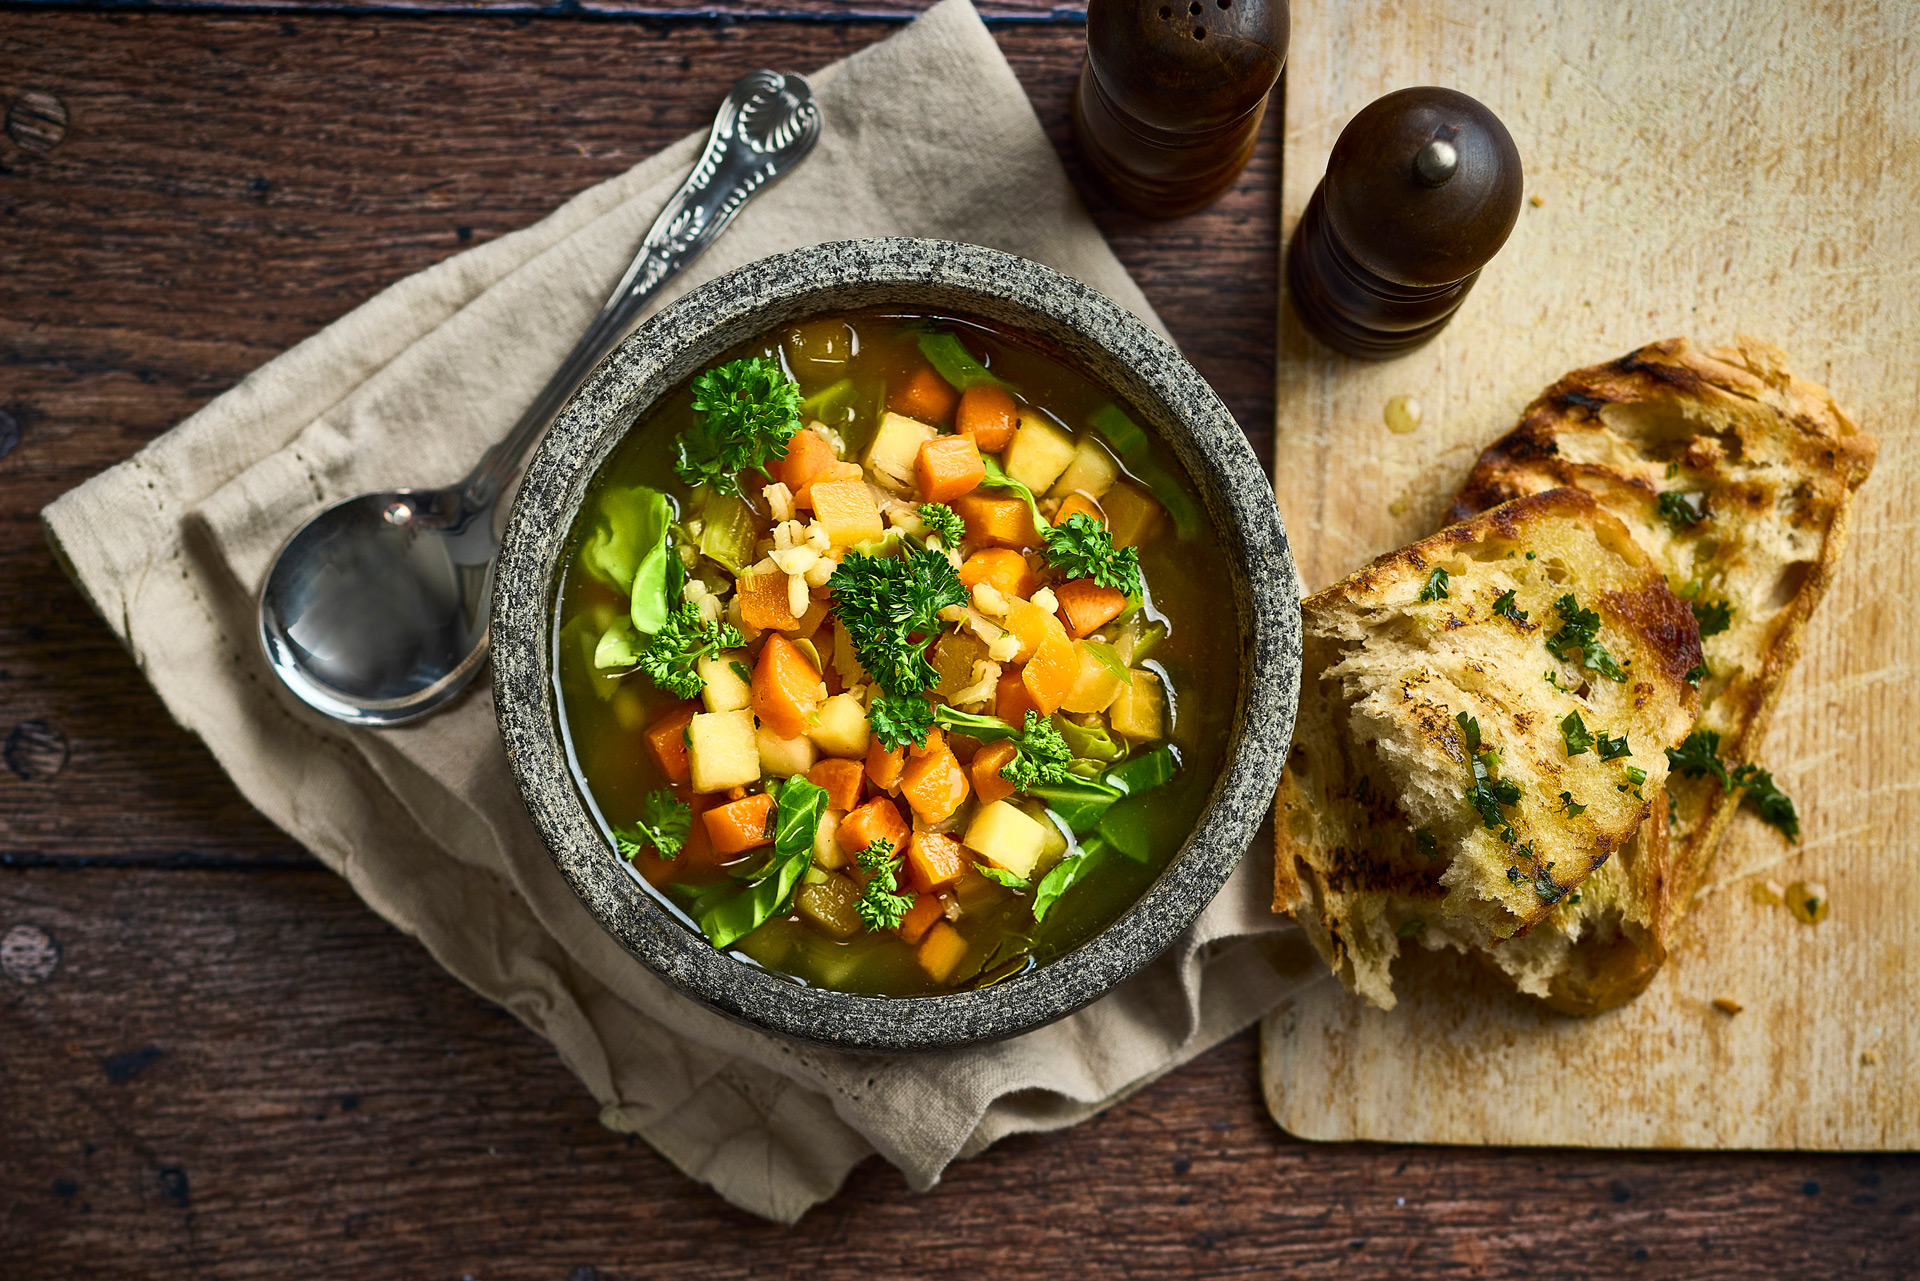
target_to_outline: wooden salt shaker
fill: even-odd
[[[1352,357],[1383,358],[1399,355],[1428,341],[1448,323],[1471,289],[1481,268],[1502,247],[1517,220],[1523,188],[1521,158],[1506,128],[1490,110],[1466,94],[1436,86],[1391,92],[1363,109],[1342,131],[1287,250],[1287,292],[1302,322],[1323,343]]]
[[[1097,178],[1121,204],[1148,216],[1170,218],[1190,213],[1213,201],[1233,183],[1251,156],[1269,95],[1285,63],[1290,27],[1287,0],[1088,0],[1087,53],[1075,94],[1073,118],[1078,149]]]

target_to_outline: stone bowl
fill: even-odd
[[[758,261],[719,277],[659,312],[612,353],[569,402],[533,458],[514,504],[497,566],[491,623],[494,700],[504,743],[531,817],[559,869],[597,921],[641,962],[689,996],[732,1017],[781,1036],[848,1051],[906,1053],[1010,1037],[1064,1016],[1107,993],[1161,953],[1211,901],[1247,848],[1268,809],[1292,735],[1301,655],[1298,579],[1271,487],[1228,409],[1187,361],[1139,318],[1077,281],[1034,262],[976,246],[927,240],[883,239],[822,244]],[[807,986],[721,952],[655,899],[619,861],[585,804],[562,738],[551,658],[554,609],[567,533],[590,482],[607,455],[657,400],[728,350],[778,325],[825,311],[901,305],[975,316],[1024,333],[1102,382],[1171,446],[1232,551],[1233,622],[1242,637],[1244,680],[1225,766],[1196,828],[1144,896],[1106,929],[1066,956],[990,987],[927,997],[876,998]]]

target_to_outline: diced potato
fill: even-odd
[[[749,710],[740,709],[717,713],[702,713],[693,716],[687,727],[690,779],[694,791],[698,793],[720,792],[757,781],[760,775],[760,762],[754,717]]]
[[[1118,465],[1102,445],[1090,437],[1083,437],[1078,441],[1073,457],[1050,489],[1048,496],[1062,498],[1077,492],[1082,492],[1094,499],[1099,499],[1111,489],[1119,474]]]
[[[1121,665],[1112,647],[1082,640],[1074,643],[1079,659],[1078,676],[1061,704],[1061,710],[1073,713],[1105,712],[1129,682],[1129,670]]]
[[[862,478],[814,482],[810,490],[816,519],[826,531],[833,547],[846,547],[880,538],[885,532],[878,503],[872,491]]]
[[[844,686],[863,685],[873,683],[861,665],[854,650],[850,632],[843,626],[837,626],[833,629],[832,644],[832,661]]]
[[[750,670],[746,654],[742,651],[727,651],[717,655],[703,657],[698,660],[697,672],[704,684],[701,693],[702,701],[708,713],[729,712],[749,707],[751,699]]]
[[[1115,732],[1132,742],[1152,741],[1165,737],[1166,701],[1159,677],[1152,670],[1137,668],[1132,670],[1130,681],[1113,701],[1108,710],[1109,724]]]
[[[987,657],[987,647],[977,636],[969,634],[946,634],[936,644],[933,662],[938,676],[935,691],[941,698],[950,700],[954,694],[973,684],[973,665]]]
[[[863,758],[867,751],[870,734],[867,714],[853,694],[843,693],[825,700],[815,712],[815,723],[809,732],[812,743],[823,754],[834,757]]]
[[[756,731],[756,743],[761,771],[765,775],[775,777],[789,777],[805,773],[813,767],[818,755],[811,737],[803,736],[790,739],[781,738],[763,724]]]
[[[1067,837],[1051,819],[1045,818],[1044,811],[1040,814],[1030,815],[1040,822],[1044,831],[1045,840],[1039,861],[1036,866],[1036,872],[1044,872],[1058,863],[1066,854],[1068,847]]]
[[[1150,539],[1158,526],[1162,510],[1157,501],[1129,483],[1119,481],[1101,499],[1115,547],[1138,546]]]
[[[915,469],[921,446],[937,436],[937,429],[930,425],[894,412],[885,412],[863,461],[877,483],[904,492],[913,489],[915,482]],[[816,486],[816,509],[818,503]]]
[[[813,863],[828,870],[839,869],[847,864],[849,856],[837,840],[838,827],[845,814],[840,810],[824,810],[817,823],[812,852]]]
[[[865,928],[855,906],[862,897],[861,892],[845,874],[831,874],[821,881],[803,886],[795,897],[796,908],[809,923],[835,939],[850,939]]]
[[[1029,877],[1046,848],[1046,832],[1044,826],[1005,800],[1000,800],[977,810],[962,843],[996,865],[1021,877]]]
[[[1026,485],[1037,494],[1045,493],[1063,473],[1075,457],[1076,444],[1072,435],[1034,411],[1028,410],[1021,413],[1019,427],[1003,455],[1003,466],[1008,475]]]

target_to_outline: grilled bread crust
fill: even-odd
[[[1699,728],[1717,731],[1727,766],[1753,761],[1812,612],[1825,591],[1845,542],[1851,496],[1871,471],[1877,443],[1858,430],[1823,387],[1794,378],[1777,348],[1742,336],[1735,348],[1702,353],[1683,338],[1654,343],[1611,362],[1568,374],[1527,407],[1519,426],[1484,452],[1453,504],[1448,518],[1459,521],[1527,494],[1577,487],[1627,526],[1673,586],[1705,611],[1724,601],[1732,610],[1728,628],[1705,635]],[[1669,781],[1666,875],[1641,948],[1607,950],[1592,933],[1554,980],[1554,1006],[1585,1014],[1619,1004],[1641,991],[1708,872],[1711,858],[1741,799],[1711,780],[1676,777]],[[1661,495],[1672,491],[1706,514],[1694,524],[1669,500],[1675,519],[1661,513]]]
[[[1303,603],[1305,684],[1294,748],[1278,798],[1275,908],[1292,912],[1331,967],[1352,988],[1383,1008],[1393,1005],[1390,968],[1404,936],[1429,946],[1485,950],[1524,989],[1546,996],[1568,942],[1511,943],[1545,920],[1574,937],[1598,938],[1604,923],[1576,892],[1633,839],[1666,777],[1665,748],[1681,742],[1699,707],[1685,674],[1701,660],[1696,622],[1622,524],[1580,489],[1557,489],[1520,498],[1386,556]],[[1600,617],[1599,638],[1625,679],[1611,680],[1581,658],[1558,659],[1546,645],[1568,622],[1560,604],[1568,596]],[[1476,730],[1494,777],[1519,789],[1490,816],[1472,803]],[[1572,712],[1594,735],[1625,736],[1631,753],[1602,761],[1597,747],[1570,755],[1561,724]],[[1603,875],[1607,904],[1624,897],[1633,878],[1665,858],[1661,845]],[[1611,929],[1636,953],[1657,945],[1649,928]]]

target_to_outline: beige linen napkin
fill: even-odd
[[[1113,995],[1068,1020],[1011,1041],[952,1054],[899,1059],[855,1058],[780,1042],[715,1015],[668,988],[606,936],[569,891],[528,822],[503,756],[485,684],[420,726],[355,731],[310,713],[275,684],[257,650],[253,592],[285,535],[325,504],[378,486],[451,483],[509,427],[595,311],[703,142],[692,135],[617,178],[583,192],[543,221],[407,278],[261,369],[132,458],[59,499],[43,515],[55,547],[181,723],[201,736],[246,796],[454,974],[550,1040],[599,1102],[605,1125],[640,1135],[681,1168],[749,1211],[788,1222],[833,1193],[853,1164],[877,1150],[922,1189],[950,1162],[1013,1132],[1070,1126],[1248,1024],[1315,970],[1266,910],[1266,859],[1256,855],[1172,949]],[[973,241],[1036,259],[1081,278],[1157,325],[1145,300],[1088,220],[1010,70],[967,0],[947,0],[893,38],[812,75],[827,127],[813,158],[754,202],[667,298],[748,261],[808,243],[859,236],[910,235]]]

